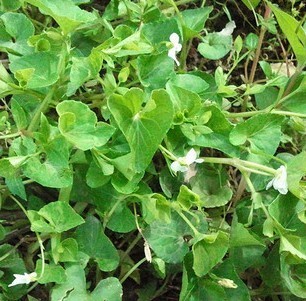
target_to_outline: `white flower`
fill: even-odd
[[[19,274],[14,274],[15,280],[10,284],[7,286],[9,287],[21,284],[28,284],[37,280],[37,274],[38,273],[34,272],[29,274],[25,273],[23,274],[25,275]]]
[[[186,172],[189,170],[189,166],[194,163],[201,163],[205,160],[201,159],[197,159],[197,154],[196,152],[192,147],[185,157],[180,157],[170,165],[171,168],[175,173],[179,171],[182,172]]]
[[[236,288],[238,287],[236,283],[233,280],[225,278],[221,278],[223,279],[218,280],[218,284],[226,288]]]
[[[169,38],[169,39],[173,46],[168,52],[168,56],[174,60],[176,63],[178,67],[180,64],[176,57],[176,54],[181,51],[182,47],[182,46],[179,42],[179,35],[175,33],[172,33]]]
[[[277,169],[275,177],[267,184],[266,189],[268,189],[272,187],[272,185],[274,189],[279,191],[279,193],[283,194],[287,194],[288,190],[287,178],[287,174],[286,167],[283,165]]]
[[[151,252],[150,247],[147,241],[145,241],[144,244],[144,251],[146,260],[150,263],[152,262],[152,256]]]
[[[216,32],[220,35],[226,36],[230,36],[233,32],[236,27],[235,22],[233,21],[231,21],[227,23],[224,29],[223,28],[220,32]]]

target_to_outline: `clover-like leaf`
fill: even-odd
[[[32,89],[40,88],[49,86],[53,84],[57,81],[59,77],[57,69],[58,67],[59,58],[56,54],[48,52],[41,52],[27,55],[14,59],[10,65],[10,68],[21,85],[26,87]]]
[[[281,138],[281,125],[284,119],[282,116],[280,116],[269,114],[262,114],[260,115],[254,116],[247,120],[243,122],[238,124],[231,132],[229,137],[230,141],[233,145],[241,145],[248,141],[250,145],[251,150],[265,152],[272,155],[274,154],[280,142]]]
[[[89,216],[86,220],[85,224],[79,226],[76,232],[77,240],[79,247],[80,251],[81,251],[88,255],[95,260],[98,264],[99,268],[103,271],[110,271],[114,270],[117,266],[119,262],[119,256],[116,249],[108,237],[104,234],[101,223],[98,219],[93,216]]]
[[[189,227],[186,223],[177,213],[173,213],[171,219],[170,223],[165,222],[158,220],[150,224],[150,226],[146,229],[144,234],[150,246],[156,254],[156,255],[162,259],[166,262],[173,263],[178,263],[183,261],[184,256],[188,253],[189,249],[188,243],[185,241],[184,237],[190,235],[191,231]]]
[[[204,57],[208,59],[217,60],[222,58],[231,50],[232,46],[232,38],[230,35],[224,36],[226,35],[220,35],[217,33],[209,33],[204,39],[203,37],[203,42],[199,44],[198,49],[199,53]]]
[[[53,140],[44,146],[43,152],[41,153],[41,157],[34,156],[30,157],[22,167],[23,173],[29,178],[47,187],[61,188],[70,186],[72,184],[73,178],[72,172],[69,166],[69,150],[66,142],[62,136]]]
[[[197,276],[201,277],[207,274],[217,263],[221,262],[227,251],[229,246],[229,236],[223,232],[219,232],[216,234],[210,234],[212,241],[208,241],[210,240],[205,238],[204,239],[194,244],[192,249],[194,258],[193,269]]]
[[[118,95],[112,95],[108,102],[108,106],[115,119],[128,142],[132,151],[135,168],[136,171],[141,172],[148,166],[159,145],[165,136],[171,125],[173,116],[173,107],[169,95],[163,90],[154,90],[151,95],[150,99],[146,103],[144,107],[143,105],[145,98],[144,93],[139,89],[134,88],[128,91],[124,96]]]
[[[31,222],[31,231],[54,233],[61,233],[71,229],[85,222],[82,217],[75,212],[71,206],[67,203],[60,201],[56,201],[46,205],[37,212],[33,210],[28,211],[29,218]]]
[[[25,1],[39,8],[41,12],[54,18],[54,19],[59,25],[65,34],[69,33],[75,29],[80,25],[89,22],[93,21],[97,18],[94,14],[80,8],[71,0],[64,0],[66,1],[58,0],[27,0]]]
[[[72,100],[67,100],[62,102],[57,105],[56,109],[59,115],[59,129],[62,135],[72,144],[78,148],[82,150],[87,150],[104,145],[111,137],[115,130],[112,126],[102,122],[97,122],[97,117],[95,113],[89,109],[89,107],[83,103]]]
[[[0,18],[2,22],[0,26],[1,35],[0,42],[0,50],[15,54],[23,55],[32,53],[33,49],[27,44],[27,39],[34,34],[34,27],[32,23],[24,14],[12,12],[8,12],[3,14],[2,14]],[[6,5],[2,0],[0,6]],[[8,1],[11,2],[12,5],[12,1]]]

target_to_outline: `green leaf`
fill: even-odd
[[[72,185],[73,177],[72,172],[69,166],[69,150],[66,142],[61,136],[51,141],[46,145],[45,145],[40,157],[34,156],[30,157],[22,167],[23,173],[29,178],[39,183],[44,186],[49,187],[59,188],[66,187]]]
[[[0,19],[1,19],[4,25],[0,25],[1,38],[0,39],[0,50],[15,54],[23,55],[32,53],[33,49],[27,45],[27,39],[34,34],[34,27],[31,21],[23,14],[19,13],[8,12],[1,15]]]
[[[203,279],[194,277],[190,279],[187,287],[185,292],[183,292],[184,294],[181,292],[179,301],[197,301],[201,300],[210,301],[216,301],[227,300],[227,298],[224,290],[220,285],[213,281],[208,279]]]
[[[261,93],[255,94],[255,98],[257,107],[261,110],[266,108],[273,104],[277,99],[278,95],[278,89],[274,87],[266,87],[264,91]]]
[[[300,22],[299,22],[292,16],[284,12],[268,1],[269,6],[275,15],[279,25],[289,42],[297,59],[299,64],[302,66],[306,64],[306,34],[302,27]]]
[[[104,161],[103,166],[99,164],[98,166],[94,159],[90,164],[86,176],[86,182],[88,186],[92,188],[96,188],[101,186],[107,183],[110,179],[110,175],[113,173],[114,167],[115,166],[111,165]],[[104,169],[109,170],[111,173],[109,175],[105,174],[105,170]],[[105,167],[103,170],[104,165]]]
[[[21,2],[18,0],[1,0],[0,3],[0,11],[3,12],[16,10],[21,7]]]
[[[299,236],[303,236],[306,230],[306,224],[301,221],[298,216],[299,209],[303,203],[302,201],[299,201],[299,199],[289,194],[285,195],[280,195],[269,205],[268,210],[270,215],[273,219],[276,224],[278,229],[280,228],[284,231],[289,231]]]
[[[25,129],[26,128],[28,124],[25,111],[23,109],[15,99],[14,98],[11,102],[11,109],[13,116],[15,122],[18,129],[19,130]]]
[[[27,199],[25,188],[23,183],[22,180],[18,174],[17,172],[14,176],[7,177],[5,181],[6,184],[11,192],[16,195],[20,197],[25,200]]]
[[[86,290],[86,282],[84,269],[79,265],[72,265],[66,269],[66,273],[67,279],[64,283],[55,285],[51,292],[51,301],[57,301],[61,300],[70,301],[85,301],[89,300],[89,294]]]
[[[306,237],[301,237],[289,234],[285,234],[287,235],[281,235],[280,246],[280,253],[285,252],[287,252],[291,254],[295,258],[300,261],[302,260],[305,264],[306,258]]]
[[[104,222],[105,226],[115,232],[126,233],[132,231],[136,228],[135,218],[131,211],[128,207],[127,203],[129,199],[123,199],[122,195],[118,193],[112,185],[109,183],[98,189],[96,194],[103,195],[104,202],[96,202],[99,215],[104,218]]]
[[[169,38],[171,34],[175,32],[175,33],[179,34],[179,31],[177,21],[173,18],[168,18],[168,19],[161,21],[147,23],[142,25],[141,34],[152,44],[158,44],[162,42],[169,41]]]
[[[290,159],[288,163],[287,164],[287,171],[288,177],[287,181],[288,183],[288,187],[291,193],[292,193],[297,197],[301,199],[305,199],[306,197],[306,190],[305,185],[302,184],[301,180],[306,174],[306,152],[304,151]]]
[[[229,236],[223,232],[219,231],[220,232],[208,235],[202,240],[194,244],[192,248],[193,256],[194,256],[193,269],[197,276],[201,277],[205,275],[217,264],[222,261],[222,259],[225,255],[228,249],[229,245]],[[212,239],[212,241],[209,240]]]
[[[162,221],[166,223],[169,223],[171,219],[171,208],[169,202],[165,197],[160,194],[153,194],[151,195],[143,196],[140,198],[141,202],[142,211],[143,217],[146,223],[149,224],[156,220]]]
[[[98,76],[100,70],[102,66],[102,52],[93,49],[88,57],[72,57],[72,64],[70,72],[70,81],[67,87],[67,96],[73,95],[78,88],[85,82]]]
[[[230,36],[220,35],[217,33],[208,33],[207,36],[203,38],[203,42],[198,45],[198,50],[200,54],[204,57],[208,59],[217,60],[223,58],[232,48],[232,37]]]
[[[42,269],[42,260],[40,259],[36,261],[36,267],[35,271],[39,276],[38,282],[41,284],[44,284],[52,282],[60,284],[65,282],[67,278],[63,267],[59,265],[51,264],[44,263],[44,271],[43,275],[41,275]]]
[[[228,299],[226,300],[231,301],[251,301],[251,299],[249,289],[246,284],[242,281],[238,275],[232,262],[230,259],[226,259],[225,261],[218,266],[213,270],[213,274],[221,278],[224,278],[229,279],[234,281],[234,282],[237,286],[237,288],[230,288],[224,289]]]
[[[199,208],[201,207],[201,202],[199,196],[188,188],[187,186],[183,185],[180,188],[179,194],[178,195],[177,200],[184,209],[189,210],[191,207],[196,206]]]
[[[179,115],[183,116],[182,122],[186,119],[190,118],[191,119],[199,114],[199,112],[201,108],[201,99],[199,95],[195,93],[175,85],[175,83],[171,82],[167,84],[166,89],[170,96],[174,106],[175,115],[175,119],[177,119]],[[196,79],[193,84],[192,87],[196,87]],[[188,81],[188,77],[186,77],[187,83]]]
[[[234,145],[244,145],[247,141],[250,145],[251,150],[256,151],[264,152],[272,155],[274,154],[280,142],[282,133],[281,129],[281,125],[284,119],[282,116],[275,115],[269,114],[259,114],[261,115],[254,116],[245,121],[238,124],[231,132],[229,137],[230,141]]]
[[[46,205],[37,212],[32,210],[28,211],[30,222],[31,220],[31,230],[33,231],[42,232],[61,233],[71,229],[85,222],[82,217],[76,213],[72,207],[68,204],[60,201],[56,201]]]
[[[237,272],[237,273],[241,273],[251,267],[258,268],[264,264],[264,258],[263,254],[266,250],[266,247],[261,245],[250,245],[246,246],[230,248],[230,257],[234,265]]]
[[[61,242],[56,251],[57,251],[59,257],[59,261],[62,262],[76,262],[78,259],[78,245],[75,239],[71,238],[67,238]]]
[[[190,9],[183,10],[181,14],[184,21],[183,25],[184,35],[186,39],[189,39],[195,36],[204,29],[205,25],[205,23],[207,20],[213,8],[212,6],[207,6],[205,7]]]
[[[13,194],[17,195],[23,199],[26,200],[26,194],[24,185],[20,176],[20,172],[19,171],[18,166],[13,166],[10,159],[15,158],[13,157],[9,157],[11,158],[9,159],[5,158],[1,159],[0,162],[0,176],[5,178],[5,182],[8,187],[8,188]],[[23,159],[21,157],[21,163]]]
[[[287,286],[291,293],[298,297],[305,299],[306,297],[306,281],[305,277],[306,271],[306,266],[305,261],[303,262],[294,261],[290,260],[290,256],[289,256],[285,253],[281,255],[280,260],[281,274],[282,278]]]
[[[11,62],[10,67],[16,78],[20,79],[20,84],[25,87],[31,89],[35,89],[49,86],[53,84],[57,81],[59,77],[58,72],[58,66],[59,58],[56,54],[49,52],[41,52],[27,55],[15,59]]]
[[[86,220],[85,224],[82,225],[77,228],[76,235],[79,246],[80,251],[81,251],[88,255],[95,260],[98,264],[99,268],[103,271],[111,271],[115,269],[118,265],[119,261],[119,256],[116,249],[112,243],[109,239],[103,232],[101,223],[98,219],[93,216],[89,216]]]
[[[242,1],[250,10],[256,8],[257,6],[261,1],[262,0],[242,0]]]
[[[153,90],[154,89],[164,88],[166,83],[170,77],[174,74],[173,65],[173,60],[169,59],[168,55],[165,53],[157,55],[153,55],[139,56],[137,59],[137,65],[138,75],[143,86],[148,87]]]
[[[63,101],[57,105],[56,109],[59,115],[59,129],[62,135],[71,143],[78,148],[82,150],[87,150],[104,145],[110,138],[113,134],[115,130],[112,126],[102,122],[97,122],[97,117],[95,113],[91,111],[89,107],[83,103],[72,100]]]
[[[229,139],[229,135],[232,129],[233,129],[233,125],[228,121],[224,115],[220,110],[220,109],[215,106],[209,106],[205,108],[205,112],[211,112],[211,117],[205,125],[212,130],[213,133],[211,133],[197,137],[194,142],[194,144],[203,147],[208,147],[215,148],[225,153],[232,157],[240,157],[241,153],[240,148],[232,144]]]
[[[62,0],[27,0],[25,1],[39,8],[41,12],[52,17],[59,25],[65,34],[69,33],[76,29],[80,25],[96,20],[96,16],[92,13],[81,9],[77,6],[76,6],[74,2],[70,0],[60,1]]]
[[[101,300],[110,301],[118,301],[122,300],[123,293],[122,291],[122,287],[120,282],[117,278],[113,277],[109,277],[100,281],[91,295],[91,301]]]
[[[146,103],[144,107],[142,105],[144,101],[144,95],[141,90],[136,88],[128,91],[124,96],[118,95],[112,95],[108,101],[108,106],[116,121],[120,129],[123,133],[129,144],[132,152],[135,167],[135,171],[142,172],[149,164],[160,143],[161,143],[171,125],[173,116],[173,107],[169,95],[163,90],[154,90],[151,95],[150,99]]]
[[[167,86],[167,91],[168,91],[170,87],[169,85],[174,86],[193,92],[196,94],[202,95],[209,87],[209,85],[205,80],[200,77],[196,75],[190,74],[177,74],[171,78],[168,85]]]
[[[159,257],[166,262],[171,263],[178,263],[183,261],[184,256],[188,253],[189,249],[188,243],[185,241],[184,237],[191,234],[191,231],[189,227],[177,213],[172,213],[170,223],[168,223],[158,220],[150,224],[150,226],[145,230],[144,235],[148,241],[149,245],[156,254]]]
[[[191,178],[190,181],[191,188],[194,193],[198,194],[201,200],[202,206],[209,208],[217,207],[222,206],[229,202],[232,196],[232,191],[227,182],[228,181],[227,176],[224,169],[209,169],[200,165],[197,167],[197,171],[196,175]]]
[[[261,242],[253,236],[243,224],[239,223],[238,222],[236,215],[235,215],[233,219],[231,230],[230,242],[230,246],[231,248],[236,247],[248,246],[253,245],[257,245],[265,247],[265,244]]]

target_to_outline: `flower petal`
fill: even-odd
[[[266,190],[270,189],[272,187],[274,180],[273,178],[271,181],[270,180],[266,186]]]
[[[175,173],[181,170],[181,166],[179,162],[177,161],[173,161],[175,162],[172,162],[170,166],[171,170],[175,172]]]
[[[179,65],[180,67],[180,64],[176,57],[176,51],[174,47],[168,50],[168,57],[169,57],[174,60],[178,67]]]
[[[25,273],[23,274],[25,275],[19,274],[14,274],[15,280],[10,284],[7,286],[9,287],[21,284],[28,284],[33,281],[36,281],[37,275],[37,274],[38,273],[34,272],[29,274]]]
[[[187,154],[185,158],[186,164],[189,165],[195,162],[197,157],[197,153],[196,152],[192,147]]]
[[[230,36],[233,32],[236,27],[235,22],[233,21],[231,21],[227,23],[224,29],[223,29],[219,32],[217,33],[220,35],[226,36]]]
[[[176,33],[172,33],[169,38],[170,42],[175,46],[175,45],[179,44],[179,40],[180,38],[178,34]]]
[[[145,241],[144,244],[144,251],[146,260],[150,263],[152,262],[152,256],[151,252],[150,247],[147,241]]]
[[[279,191],[279,193],[283,194],[287,194],[288,192],[287,173],[286,167],[283,165],[277,169],[275,177],[267,184],[266,189],[269,189],[272,185],[274,189]]]

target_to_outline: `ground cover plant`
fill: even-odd
[[[150,0],[94,1],[84,0],[0,0],[0,90],[1,100],[0,123],[0,300],[105,301],[134,300],[227,301],[268,300],[306,300],[306,295],[306,118],[306,26],[303,1],[262,1],[258,0],[226,1]]]

